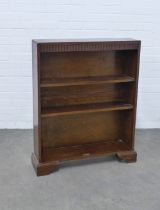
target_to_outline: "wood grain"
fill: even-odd
[[[101,103],[120,102],[129,103],[129,98],[131,90],[131,85],[130,83],[122,84],[117,83],[115,84],[110,84],[90,85],[76,86],[73,88],[72,86],[66,87],[42,88],[41,92],[42,110],[43,113],[43,109],[50,108],[62,107],[81,104],[82,105],[89,104],[93,104],[97,103],[97,104]]]

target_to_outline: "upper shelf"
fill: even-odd
[[[47,82],[42,82],[40,85],[40,86],[45,88],[50,87],[61,87],[82,85],[99,84],[117,83],[123,83],[130,82],[134,82],[135,80],[134,78],[129,76],[120,75],[118,76],[107,76],[91,77],[87,77],[69,78],[57,78],[54,80]]]

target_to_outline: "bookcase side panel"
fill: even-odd
[[[134,108],[133,111],[133,115],[132,119],[133,123],[132,130],[132,149],[134,149],[135,137],[135,133],[136,119],[137,103],[138,88],[139,72],[140,56],[141,45],[141,41],[139,41],[139,45],[136,56],[136,69],[135,76],[134,91],[132,92],[133,96],[132,94]]]
[[[133,109],[131,110],[125,123],[126,124],[126,128],[129,128],[124,130],[124,138],[128,140],[127,143],[130,149],[133,150],[134,150],[135,138],[135,129],[136,117],[137,99],[138,85],[139,71],[140,53],[140,43],[139,41],[139,46],[138,48],[133,55],[131,65],[130,71],[132,72],[132,75],[134,75],[135,81],[132,85],[131,88],[130,92],[129,103],[133,104]]]
[[[41,143],[40,139],[41,134],[40,127],[40,116],[41,112],[40,105],[40,86],[39,81],[40,83],[39,74],[39,58],[40,58],[38,49],[37,45],[33,40],[32,45],[32,68],[33,86],[33,125],[34,129],[33,133],[34,137],[34,152],[38,161],[41,161]]]

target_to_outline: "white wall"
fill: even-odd
[[[135,0],[133,1],[123,0],[37,0],[0,0],[0,128],[32,128],[32,81],[31,58],[31,39],[38,38],[65,38],[108,37],[126,37],[142,39],[139,93],[137,120],[137,127],[142,128],[155,128],[160,127],[160,37],[160,4],[158,0]]]

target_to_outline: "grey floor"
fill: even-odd
[[[153,129],[155,130],[136,130],[136,150],[138,153],[138,162],[136,163],[129,164],[118,162],[114,157],[98,159],[90,161],[81,161],[65,163],[58,171],[47,176],[41,177],[36,177],[30,162],[30,156],[33,149],[32,138],[32,130],[1,130],[0,133],[0,210],[85,210],[160,210],[160,130]]]

